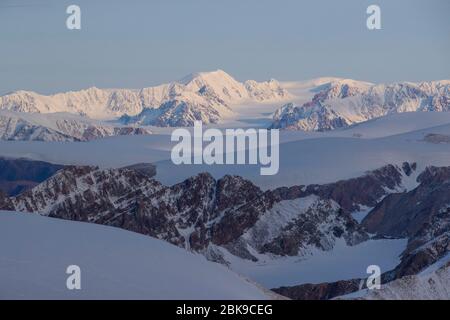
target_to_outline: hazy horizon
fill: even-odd
[[[240,81],[251,79],[261,81],[272,78],[282,81],[297,81],[325,77],[341,77],[378,83],[404,81],[414,82],[449,79],[450,23],[446,15],[450,10],[450,1],[442,0],[423,1],[419,0],[379,1],[359,0],[337,1],[281,1],[231,0],[226,2],[165,0],[143,1],[109,1],[3,0],[0,4],[0,40],[3,45],[0,61],[0,96],[15,90],[29,90],[45,94],[96,87],[101,88],[143,88],[177,80],[188,74],[222,69]],[[65,25],[67,15],[65,11],[69,4],[78,4],[82,11],[82,30],[68,30]],[[382,30],[369,31],[366,27],[366,9],[371,3],[381,6]]]

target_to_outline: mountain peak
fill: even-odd
[[[108,120],[125,115],[140,116],[138,122],[151,115],[150,119],[146,119],[145,123],[165,126],[192,125],[194,120],[200,120],[206,123],[216,123],[231,113],[230,106],[248,101],[280,101],[286,99],[290,94],[275,81],[262,82],[250,81],[242,84],[220,68],[214,71],[193,73],[178,81],[154,87],[143,88],[139,90],[125,89],[100,89],[94,86],[83,90],[65,92],[47,96],[25,91],[17,92],[9,96],[0,97],[0,110],[8,110],[22,112],[44,113],[67,112],[84,115],[96,119]],[[156,112],[149,112],[145,109],[155,109]]]
[[[232,80],[237,82],[233,77],[224,71],[220,69],[218,69],[214,71],[198,72],[192,73],[184,77],[180,80],[178,81],[180,84],[187,85],[198,80],[206,82],[213,81],[221,81]]]
[[[287,104],[275,112],[272,128],[286,128],[295,130],[318,131],[323,131],[346,127],[351,125],[394,113],[424,111],[450,111],[450,86],[445,82],[399,83],[375,85],[367,82],[345,79],[335,79],[337,80],[316,87],[313,92],[317,92],[311,100],[298,107],[293,104]]]

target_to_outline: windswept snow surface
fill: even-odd
[[[150,237],[114,228],[91,224],[54,219],[37,215],[0,211],[0,299],[268,299],[276,296],[234,273],[224,266],[207,261],[203,256],[192,254],[180,248]],[[67,275],[66,268],[70,265],[78,265],[81,269],[81,290],[68,290],[66,286]]]
[[[0,156],[15,157],[22,157],[62,164],[97,165],[101,167],[119,167],[136,163],[155,163],[157,167],[157,179],[169,186],[201,172],[209,172],[217,179],[226,174],[235,174],[251,180],[264,189],[302,184],[327,183],[362,175],[367,171],[379,168],[387,164],[400,164],[405,161],[418,163],[418,171],[429,165],[442,166],[450,166],[450,145],[442,143],[438,144],[424,141],[425,136],[432,133],[450,136],[450,112],[429,113],[405,113],[392,115],[342,130],[324,133],[312,132],[280,132],[280,170],[275,176],[260,176],[260,165],[174,165],[170,159],[171,148],[177,143],[170,140],[171,129],[161,129],[148,136],[134,136],[112,137],[84,143],[50,142],[18,142],[0,141]]]

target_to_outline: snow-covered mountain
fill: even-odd
[[[97,225],[56,219],[34,215],[0,211],[0,295],[0,299],[189,299],[280,299],[277,295],[232,272],[228,268],[208,261],[201,256],[190,253],[160,240],[119,229]],[[66,281],[69,276],[65,271],[69,265],[78,265],[81,271],[81,290],[67,290]]]
[[[186,96],[178,97],[161,104],[159,108],[144,108],[142,112],[135,116],[125,115],[119,118],[119,122],[125,125],[150,125],[162,127],[170,127],[193,126],[194,122],[199,120],[206,124],[211,123],[217,123],[221,120],[232,116],[233,112],[228,106],[219,101],[206,99],[195,95],[193,96]]]
[[[299,106],[292,103],[286,104],[274,113],[273,118],[272,128],[281,128],[294,130],[317,131],[322,131],[345,127],[389,114],[405,112],[428,111],[450,111],[450,80],[415,83],[400,83],[375,85],[364,82],[343,79],[330,82],[316,88],[316,93],[311,101]]]
[[[450,300],[450,255],[446,256],[437,262],[418,274],[405,276],[382,286],[380,290],[370,290],[366,289],[336,298],[339,299],[349,299],[372,300]]]
[[[141,104],[139,91],[123,89],[113,90],[104,90],[93,87],[88,89],[79,91],[72,92],[60,93],[48,96],[28,91],[18,91],[0,97],[0,109],[20,112],[39,113],[49,113],[66,112],[81,115],[87,115],[92,118],[111,118],[126,112],[133,113],[138,113],[141,109]]]
[[[122,135],[139,135],[152,133],[147,129],[143,128],[120,126],[116,126],[98,121],[92,120],[86,117],[78,116],[66,113],[45,114],[14,112],[0,110],[0,140],[7,140],[32,141],[87,141],[104,137]]]
[[[264,192],[249,181],[237,176],[226,176],[218,180],[206,173],[192,177],[181,183],[168,187],[134,170],[125,169],[101,169],[94,167],[67,167],[37,186],[17,196],[0,200],[0,209],[39,213],[54,217],[112,225],[158,238],[187,249],[201,253],[214,261],[228,263],[227,256],[231,255],[243,260],[256,261],[269,257],[304,256],[315,250],[330,251],[340,239],[350,246],[360,243],[368,239],[368,235],[350,215],[362,207],[374,207],[379,199],[402,188],[402,180],[414,171],[415,166],[405,163],[403,167],[387,166],[361,177],[324,185],[297,186],[289,188],[281,188]],[[359,192],[364,187],[365,193]]]
[[[399,299],[449,299],[448,280],[448,264],[450,260],[450,167],[428,167],[418,175],[413,175],[418,185],[402,192],[394,192],[382,198],[371,210],[367,210],[366,216],[361,223],[365,231],[382,238],[404,238],[409,239],[407,245],[401,255],[401,261],[395,268],[384,270],[381,279],[382,286],[381,290],[365,290],[361,292],[356,292],[365,287],[366,279],[342,279],[336,282],[309,284],[273,289],[277,292],[294,299],[328,299],[348,294],[354,298]],[[423,292],[419,289],[423,284]]]
[[[429,167],[417,173],[417,164],[404,162],[401,166],[389,165],[359,177],[322,185],[283,187],[264,192],[249,181],[237,176],[226,176],[218,180],[205,173],[190,178],[180,184],[166,186],[136,170],[123,169],[101,169],[94,167],[66,167],[42,183],[17,196],[9,197],[0,195],[0,209],[23,212],[30,212],[68,220],[82,221],[118,227],[160,239],[191,251],[203,254],[210,260],[229,265],[232,269],[270,287],[278,284],[295,286],[276,289],[278,293],[295,299],[305,297],[322,299],[330,298],[357,291],[361,280],[351,278],[365,273],[366,264],[354,273],[346,273],[338,278],[339,272],[330,279],[338,283],[303,284],[306,278],[299,277],[299,269],[308,274],[313,266],[301,262],[319,256],[317,269],[323,268],[324,259],[343,251],[353,251],[348,262],[354,265],[355,254],[369,259],[368,263],[383,264],[383,284],[421,272],[449,254],[449,197],[450,167]],[[384,257],[368,254],[366,249],[369,244],[400,241],[391,238],[404,238],[399,251],[393,251],[395,264],[384,265]],[[353,216],[365,211],[365,217],[360,224]],[[295,279],[302,279],[299,286],[295,285]]]
[[[223,71],[218,70],[211,72],[194,73],[178,81],[137,90],[129,89],[99,89],[95,87],[75,92],[68,92],[47,96],[25,91],[18,91],[0,97],[0,109],[31,113],[47,113],[64,112],[87,116],[94,119],[119,119],[124,124],[149,125],[165,127],[192,126],[195,120],[200,120],[205,124],[218,122],[236,116],[233,106],[254,103],[292,101],[304,101],[305,97],[312,100],[298,105],[292,102],[284,105],[274,113],[271,127],[311,131],[322,131],[345,127],[357,123],[394,113],[422,111],[450,111],[450,80],[415,83],[410,82],[375,85],[367,82],[335,78],[322,78],[297,84],[287,83],[280,84],[275,79],[266,82],[246,81],[241,83]],[[291,93],[303,95],[298,97]]]
[[[119,120],[125,124],[155,125],[164,127],[168,126],[172,127],[181,126],[192,126],[196,120],[201,120],[204,124],[212,123],[216,123],[233,115],[233,105],[250,101],[262,102],[275,101],[280,101],[288,99],[291,95],[275,80],[259,83],[255,81],[248,81],[241,83],[237,81],[221,70],[205,73],[196,73],[184,78],[180,82],[169,84],[166,90],[169,94],[160,100],[159,108],[149,107],[145,107],[140,114],[133,116],[125,115]]]
[[[232,114],[231,106],[246,101],[282,101],[290,97],[289,93],[275,80],[260,83],[253,81],[239,82],[223,71],[218,70],[213,72],[197,73],[188,76],[179,81],[154,87],[150,87],[137,90],[125,89],[99,89],[94,87],[84,90],[73,92],[60,93],[48,96],[26,91],[18,91],[0,97],[0,109],[21,112],[46,113],[65,112],[81,115],[85,115],[95,119],[110,119],[126,115],[124,122],[132,122],[150,124],[161,126],[188,125],[192,124],[193,120],[201,120],[205,123],[213,123]],[[135,119],[130,116],[139,115]]]

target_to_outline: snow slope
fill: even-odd
[[[232,112],[230,106],[247,101],[263,102],[272,101],[272,102],[285,100],[291,96],[275,79],[265,82],[247,81],[243,83],[237,81],[222,70],[192,74],[179,81],[141,89],[99,89],[94,87],[84,90],[73,92],[60,93],[48,96],[28,91],[18,91],[0,97],[0,109],[20,112],[43,113],[68,112],[79,115],[85,115],[95,119],[113,119],[127,114],[121,121],[128,123],[151,124],[158,126],[180,126],[191,125],[192,119],[201,120],[206,123],[214,123],[224,118],[231,116]]]
[[[176,166],[169,160],[160,161],[156,163],[157,168],[157,178],[165,184],[171,184],[198,173],[208,171],[215,177],[220,177],[226,174],[233,174],[243,176],[264,189],[270,189],[282,186],[287,186],[316,183],[320,184],[332,182],[342,179],[359,176],[368,170],[372,170],[388,164],[400,164],[405,161],[418,163],[419,170],[429,165],[442,166],[450,166],[450,146],[446,144],[433,144],[423,140],[426,135],[432,133],[450,135],[450,124],[424,129],[397,135],[388,136],[380,138],[368,139],[326,136],[307,139],[301,135],[299,140],[295,140],[295,136],[287,135],[290,140],[280,143],[279,158],[280,162],[278,174],[271,176],[260,176],[260,165],[233,166],[227,165],[210,166],[206,165],[188,165]],[[279,138],[283,141],[283,135]]]
[[[0,110],[0,140],[7,140],[32,141],[87,141],[104,137],[120,135],[130,135],[151,134],[149,130],[144,128],[128,127],[120,125],[114,125],[67,113],[54,113],[50,114],[30,113],[25,113]]]
[[[191,254],[184,250],[159,240],[118,229],[98,225],[67,221],[34,215],[0,211],[0,299],[267,299],[276,297],[276,295],[264,290],[221,265],[209,262],[201,256]],[[70,265],[78,265],[81,269],[81,290],[67,290],[66,285],[66,268]]]
[[[307,283],[315,283],[330,282],[363,277],[367,277],[366,268],[370,265],[379,265],[383,272],[393,269],[400,261],[400,255],[406,247],[407,239],[400,239],[390,240],[384,239],[382,240],[370,240],[355,246],[347,246],[343,240],[339,240],[333,250],[327,251],[323,251],[319,250],[312,252],[307,256],[285,257],[281,258],[277,257],[272,259],[264,255],[256,256],[262,260],[256,263],[248,260],[240,259],[235,256],[228,253],[225,249],[221,249],[233,270],[248,277],[269,288],[297,285]]]
[[[448,254],[419,274],[410,276],[406,276],[391,282],[382,285],[380,290],[370,290],[366,289],[336,298],[337,299],[355,299],[378,300],[450,300],[450,258]]]
[[[274,121],[271,127],[296,130],[315,131],[325,131],[344,127],[393,113],[434,111],[435,112],[450,111],[450,81],[448,80],[413,83],[408,82],[400,83],[374,85],[369,83],[345,79],[341,79],[318,87],[314,91],[318,91],[310,101],[303,104],[289,103],[277,110],[273,117]]]
[[[213,72],[196,73],[188,76],[176,83],[169,84],[168,92],[172,93],[161,101],[159,107],[145,107],[138,115],[132,116],[125,115],[119,119],[121,122],[126,124],[153,125],[161,127],[166,127],[193,126],[194,121],[200,120],[205,124],[213,123],[215,124],[225,119],[233,118],[234,114],[232,106],[248,102],[269,102],[282,101],[292,96],[275,80],[260,83],[251,80],[241,83],[236,80],[222,70],[218,70]]]

